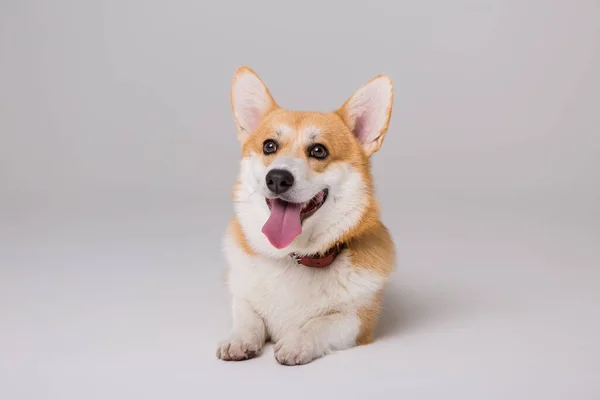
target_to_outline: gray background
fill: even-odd
[[[593,0],[470,1],[466,0],[357,1],[149,1],[3,0],[0,4],[0,399],[86,399],[323,398],[380,396],[384,398],[599,399],[600,275],[600,2]],[[228,298],[220,280],[224,265],[219,240],[232,209],[229,197],[240,153],[229,105],[229,85],[236,66],[247,63],[260,74],[282,107],[330,111],[376,74],[388,73],[395,82],[395,102],[390,130],[382,150],[374,157],[374,172],[385,219],[399,248],[399,267],[387,295],[379,339],[374,345],[339,353],[301,368],[280,367],[269,349],[257,360],[236,364],[220,362],[214,357],[215,345],[229,330]]]

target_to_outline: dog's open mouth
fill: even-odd
[[[261,230],[266,236],[273,246],[279,249],[287,247],[302,231],[302,222],[306,219],[314,214],[326,201],[328,194],[328,189],[324,190],[316,194],[312,199],[305,203],[290,203],[278,198],[274,199],[265,199],[270,211],[270,216]]]
[[[324,189],[307,202],[302,204],[302,208],[300,212],[300,217],[302,221],[311,216],[324,204],[327,198],[328,193],[328,189]],[[271,211],[272,209],[274,201],[281,202],[285,205],[289,204],[293,204],[280,199],[266,199],[266,203]]]

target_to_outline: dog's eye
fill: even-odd
[[[316,144],[309,148],[309,155],[314,158],[319,159],[324,159],[328,156],[328,152],[326,148],[322,145],[320,144]]]
[[[263,144],[263,153],[266,155],[275,153],[277,150],[277,144],[274,140],[270,139],[267,139]]]

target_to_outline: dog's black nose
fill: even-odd
[[[266,182],[267,186],[272,192],[276,194],[280,194],[284,193],[289,190],[292,186],[294,182],[294,177],[289,171],[281,169],[274,169],[267,173],[266,178]]]

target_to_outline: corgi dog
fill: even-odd
[[[381,222],[370,170],[370,158],[382,145],[391,117],[393,90],[391,79],[384,75],[377,76],[360,88],[338,109],[332,112],[308,112],[285,109],[278,105],[259,76],[245,65],[236,70],[231,87],[231,103],[241,148],[240,170],[233,191],[234,216],[224,235],[223,248],[228,265],[227,282],[232,301],[233,328],[228,338],[218,344],[216,354],[221,360],[236,361],[245,360],[259,355],[267,341],[274,343],[274,356],[282,365],[300,365],[308,363],[331,352],[371,343],[381,308],[382,291],[389,276],[395,268],[395,246],[387,229]]]

